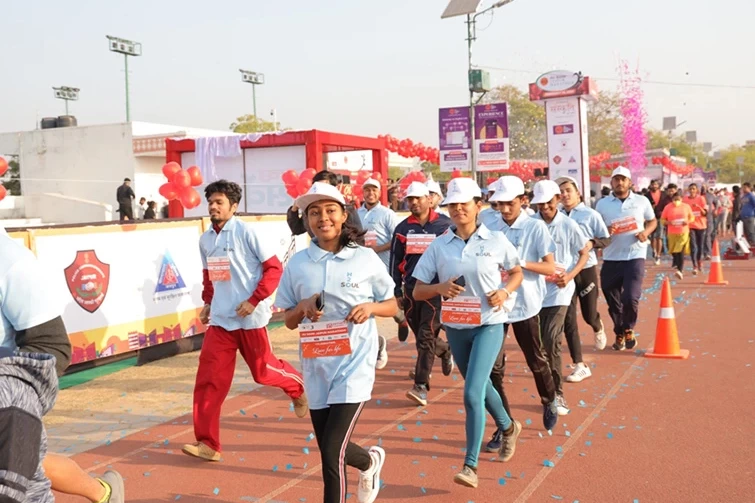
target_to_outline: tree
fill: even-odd
[[[664,132],[656,130],[648,130],[648,144],[647,148],[650,150],[655,149],[665,148],[669,150],[671,155],[684,158],[687,164],[696,166],[705,170],[707,159],[700,144],[694,144],[688,143],[682,136],[670,136]]]
[[[717,170],[719,176],[718,181],[722,183],[738,183],[748,181],[755,182],[755,146],[732,146],[721,151],[720,158],[711,162],[712,166]],[[738,160],[743,160],[742,164],[737,163]],[[743,173],[740,177],[739,171]]]
[[[595,155],[606,151],[612,154],[618,154],[623,153],[622,136],[621,96],[616,92],[601,91],[597,101],[590,104],[588,110],[588,139],[590,155]]]
[[[247,133],[270,132],[276,131],[275,123],[258,118],[251,114],[247,114],[237,118],[236,121],[231,124],[229,128],[234,132],[239,133]],[[281,128],[279,123],[277,130],[282,131],[286,131],[290,128]]]
[[[3,176],[2,184],[10,195],[17,196],[21,196],[20,177],[20,167],[17,156],[8,161],[8,172]]]

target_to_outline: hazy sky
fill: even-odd
[[[81,99],[70,107],[82,125],[125,121],[123,56],[109,52],[105,34],[142,42],[144,56],[130,59],[132,119],[225,130],[236,116],[252,112],[252,86],[242,83],[238,68],[264,72],[267,82],[257,90],[258,115],[266,118],[274,106],[282,125],[298,129],[319,129],[366,135],[390,134],[437,146],[437,108],[466,104],[466,28],[461,18],[440,20],[448,0],[195,1],[32,1],[0,0],[0,96],[0,132],[33,129],[37,117],[62,115],[65,104],[53,98],[52,86],[66,85],[81,88]],[[480,19],[473,63],[506,70],[490,70],[493,84],[511,83],[523,88],[541,73],[553,69],[570,69],[596,77],[601,88],[615,88],[619,58],[637,64],[647,80],[751,87],[742,89],[645,84],[644,89],[649,125],[660,128],[662,116],[673,115],[686,122],[680,130],[696,129],[699,139],[721,147],[755,138],[755,66],[752,61],[755,2],[747,0],[570,0],[518,0]]]

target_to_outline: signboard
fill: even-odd
[[[466,171],[471,170],[471,147],[469,107],[458,107],[454,108],[439,109],[439,135],[440,169],[444,172],[450,172],[455,170]]]
[[[549,177],[553,180],[566,175],[578,180],[580,192],[589,194],[589,158],[583,155],[583,150],[587,152],[587,135],[586,108],[577,96],[550,100],[545,101],[548,150]]]
[[[544,74],[539,77],[536,82],[537,87],[542,90],[548,92],[552,92],[563,91],[574,87],[580,82],[580,75],[576,72],[560,70],[556,70]]]
[[[478,171],[504,171],[509,169],[509,135],[507,102],[490,104],[478,105],[474,108],[475,118],[475,133],[476,165]]]

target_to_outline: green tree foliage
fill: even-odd
[[[8,170],[2,179],[2,183],[9,195],[17,196],[21,195],[20,176],[20,166],[17,158],[8,159]]]
[[[275,125],[272,121],[268,121],[258,118],[251,114],[247,114],[237,118],[236,121],[231,124],[229,128],[234,132],[239,133],[248,133],[271,132],[276,130]],[[290,129],[287,128],[281,128],[279,123],[278,126],[278,130],[285,131]]]
[[[720,150],[720,158],[712,161],[712,167],[718,171],[718,181],[722,183],[738,183],[747,181],[751,182],[755,182],[755,145],[747,146],[732,146],[726,149]],[[740,177],[740,170],[743,174]],[[737,161],[743,161],[741,164]]]
[[[597,101],[590,103],[588,110],[588,131],[589,155],[595,155],[606,151],[612,154],[618,154],[623,153],[622,136],[622,119],[620,105],[620,96],[617,92],[601,91]]]

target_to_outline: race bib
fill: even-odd
[[[562,264],[556,263],[555,266],[555,273],[552,275],[546,276],[545,280],[548,282],[555,283],[560,275],[566,272],[566,267]]]
[[[699,211],[694,211],[693,209],[692,214],[693,216],[697,218],[701,217],[701,212]]]
[[[683,226],[687,223],[686,220],[682,219],[676,219],[671,221],[671,225],[676,226]]]
[[[208,257],[207,259],[209,278],[211,282],[225,282],[231,280],[231,266],[229,258],[227,257]]]
[[[420,254],[424,253],[432,242],[436,237],[434,234],[409,234],[407,237],[407,243],[406,254]]]
[[[374,231],[367,231],[364,237],[365,245],[366,247],[370,247],[377,246],[377,233]]]
[[[614,229],[614,234],[620,234],[638,231],[638,226],[635,217],[631,216],[627,216],[625,217],[621,217],[616,219],[611,222],[611,225]]]
[[[299,326],[300,343],[303,358],[316,358],[347,355],[351,354],[351,350],[348,329],[348,324],[345,320],[335,322],[324,322],[301,324]]]
[[[458,297],[442,301],[441,314],[441,322],[447,324],[457,324],[475,326],[481,326],[481,299],[478,297],[468,297]]]

